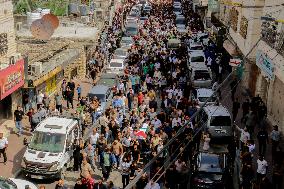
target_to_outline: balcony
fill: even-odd
[[[277,32],[277,28],[274,26],[269,26],[266,24],[265,23],[262,27],[261,36],[262,34],[262,40],[266,42],[267,44],[273,48],[280,54],[283,56],[284,56],[284,30],[278,31]]]

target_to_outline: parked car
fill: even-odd
[[[37,126],[29,143],[26,144],[27,148],[23,156],[21,166],[24,173],[26,176],[37,179],[52,178],[56,178],[56,179],[65,177],[66,170],[72,158],[73,154],[73,147],[74,141],[79,139],[82,135],[80,123],[77,118],[65,117],[49,117],[40,122]]]
[[[204,64],[206,63],[198,62],[191,62],[189,66],[189,77],[193,87],[196,88],[211,88],[212,84],[212,75],[211,70]]]
[[[97,116],[98,117],[102,115],[102,113],[104,113],[107,107],[113,96],[112,88],[106,85],[96,85],[92,87],[89,92],[88,95],[89,100],[92,100],[95,96],[100,102],[100,104],[96,112]]]
[[[110,73],[120,74],[123,73],[124,67],[125,69],[125,64],[124,59],[111,59],[110,63],[109,64],[106,69],[107,72]]]
[[[212,89],[204,88],[198,88],[200,89],[193,90],[192,95],[192,100],[193,100],[197,101],[200,106],[201,106],[208,100],[207,104],[205,105],[211,105],[215,104],[217,99],[215,95],[214,96],[214,91]]]
[[[229,141],[233,135],[233,124],[231,116],[229,110],[225,107],[221,105],[208,105],[210,106],[205,106],[197,117],[197,121],[199,122],[200,120],[200,124],[202,124],[210,134],[212,139],[216,141],[217,140],[221,140],[219,141],[225,142]]]
[[[192,189],[225,189],[227,178],[230,176],[227,171],[228,170],[227,159],[227,155],[223,153],[221,153],[215,154],[217,153],[200,152],[194,157],[193,168],[193,172],[191,178],[191,183],[190,185]]]
[[[174,4],[173,7],[173,12],[177,15],[182,15],[182,11],[181,4]]]
[[[130,48],[134,43],[134,41],[132,37],[122,37],[120,44],[121,48]]]
[[[31,189],[38,189],[38,187],[34,184],[28,181],[20,179],[10,178],[6,179],[2,177],[0,177],[0,189],[26,189],[26,187],[30,188]]]
[[[127,58],[128,54],[128,49],[126,48],[118,48],[114,51],[113,55],[113,59],[121,59],[125,60]]]
[[[114,73],[110,73],[106,72],[107,73],[102,73],[102,76],[101,74],[100,78],[96,84],[98,85],[102,85],[110,87],[112,89],[113,93],[116,93],[118,84],[119,84],[119,77],[122,76]]]
[[[188,52],[192,52],[199,51],[203,52],[204,48],[202,43],[200,42],[192,42],[189,44],[188,51]]]
[[[132,24],[134,23],[131,24],[127,24],[125,27],[125,31],[124,35],[129,37],[136,36],[138,33],[138,24]]]

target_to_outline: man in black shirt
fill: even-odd
[[[23,112],[21,107],[19,106],[18,106],[16,111],[15,109],[14,115],[15,125],[18,130],[19,130],[18,135],[21,135],[22,133],[22,121],[24,114],[24,112]]]
[[[266,130],[264,129],[266,128],[260,128],[262,129],[258,132],[257,137],[259,144],[259,154],[263,155],[264,156],[266,151],[266,147],[268,142],[268,134]]]
[[[137,145],[136,144],[133,146],[133,150],[131,154],[132,154],[133,161],[138,162],[139,162],[140,158],[140,150],[139,150]]]

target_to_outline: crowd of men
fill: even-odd
[[[135,43],[129,50],[128,64],[118,82],[117,88],[110,107],[97,119],[96,110],[99,105],[99,101],[93,101],[89,106],[87,98],[81,96],[82,89],[80,85],[75,85],[74,81],[62,81],[62,93],[55,94],[55,100],[56,106],[54,110],[49,110],[50,98],[39,91],[37,98],[38,110],[31,109],[28,113],[32,131],[40,121],[46,117],[48,112],[62,113],[62,103],[66,101],[67,108],[74,108],[73,101],[75,92],[78,96],[78,103],[76,107],[76,111],[83,124],[87,127],[87,114],[94,115],[91,127],[92,131],[87,141],[79,140],[74,143],[74,162],[73,171],[80,171],[80,176],[74,188],[106,188],[111,189],[116,187],[109,178],[113,171],[119,171],[122,176],[122,184],[124,189],[134,177],[143,171],[145,164],[151,159],[159,155],[155,162],[151,165],[150,171],[144,173],[136,184],[136,189],[158,189],[164,187],[172,189],[179,188],[187,188],[189,176],[189,164],[193,153],[202,138],[199,126],[191,118],[198,109],[198,104],[190,98],[192,87],[187,77],[187,47],[182,45],[177,49],[170,49],[167,45],[168,40],[176,38],[184,41],[190,40],[192,32],[205,31],[202,22],[198,15],[193,13],[191,5],[183,2],[183,11],[186,16],[189,31],[185,35],[178,32],[174,22],[175,15],[172,10],[172,2],[166,1],[162,4],[153,2],[150,17],[139,29],[138,35],[133,37]],[[277,160],[279,149],[280,133],[276,125],[269,135],[263,119],[266,115],[265,107],[259,96],[246,101],[242,105],[244,128],[235,127],[241,132],[242,168],[241,172],[243,189],[251,188],[254,179],[255,171],[253,167],[253,161],[257,162],[257,182],[261,188],[269,188],[270,182],[266,176],[268,163],[264,159],[267,152],[266,148],[268,141],[272,140],[272,153],[274,162],[273,177],[273,186],[277,189],[281,189],[282,175],[281,163]],[[115,49],[119,46],[123,22],[121,14],[127,14],[135,2],[128,2],[120,9],[116,11],[112,26],[105,30],[107,34],[108,41],[103,46],[97,47],[96,52],[93,57],[94,61],[89,64],[89,74],[94,82],[98,72],[102,70],[104,60],[110,58]],[[224,71],[220,72],[220,67],[225,67],[224,62],[215,51],[215,45],[210,41],[205,49],[207,58],[213,62],[209,65],[215,73],[215,80],[220,83]],[[16,121],[20,136],[22,131],[21,126],[23,112],[20,107],[15,113]],[[167,151],[159,154],[167,142],[176,135],[181,127],[184,127],[183,133],[179,135],[169,147]],[[241,106],[237,99],[232,96],[234,120]],[[170,155],[172,159],[178,158],[166,171],[162,169],[166,158]],[[258,140],[259,150],[259,157],[256,161],[252,155],[255,147],[254,139]],[[96,168],[101,169],[103,177],[96,182],[92,177]],[[61,179],[55,188],[63,188],[65,182]],[[186,143],[191,143],[185,147]]]

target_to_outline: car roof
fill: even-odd
[[[126,27],[133,27],[138,28],[138,24],[136,23],[129,23],[124,27],[128,28]]]
[[[90,89],[89,94],[106,94],[106,93],[109,89],[109,87],[104,85],[97,85],[95,86],[94,86]]]
[[[190,64],[190,68],[191,67],[196,70],[201,70],[208,71],[209,73],[208,67],[204,64],[206,63],[198,62],[191,62]]]
[[[122,37],[121,40],[123,41],[124,40],[128,40],[126,41],[130,40],[134,41],[132,37]]]
[[[210,97],[214,92],[212,89],[202,88],[198,89],[196,89],[197,95],[197,97]]]
[[[111,62],[122,63],[124,63],[124,59],[111,59],[110,63]]]
[[[208,115],[211,116],[230,116],[230,114],[226,107],[225,107],[221,105],[217,106],[218,105],[210,105],[205,107],[204,106],[204,111],[207,112]]]
[[[202,56],[206,57],[205,56],[204,52],[200,50],[201,51],[192,51],[188,54],[190,54],[190,57]]]
[[[72,127],[78,123],[76,120],[68,118],[58,117],[49,117],[47,118],[41,122],[40,123],[36,128],[35,130],[37,131],[44,132],[55,133],[66,134]]]

